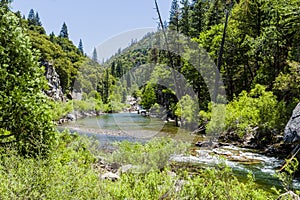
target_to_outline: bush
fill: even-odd
[[[272,92],[267,92],[265,87],[261,85],[256,85],[255,88],[250,91],[250,93],[243,91],[240,95],[227,105],[226,110],[226,129],[229,131],[235,131],[241,138],[245,134],[247,130],[250,130],[256,127],[266,130],[280,129],[282,125],[280,122],[280,110],[282,105],[277,102],[275,94],[274,96]]]
[[[206,125],[206,134],[212,137],[214,137],[223,132],[225,127],[225,123],[226,105],[224,104],[219,104],[209,103],[208,106],[208,112],[202,111],[199,112],[200,117],[202,121],[201,123]]]
[[[99,198],[100,194],[99,185],[99,178],[97,173],[91,168],[91,164],[95,162],[95,158],[90,149],[91,145],[90,141],[77,135],[71,135],[67,132],[59,134],[58,142],[54,151],[50,153],[47,158],[43,158],[39,157],[35,158],[26,158],[21,156],[12,148],[1,154],[0,159],[0,177],[1,181],[0,186],[0,199],[94,199]]]
[[[239,96],[235,98],[223,108],[224,105],[215,105],[209,104],[209,112],[200,111],[200,115],[203,121],[209,121],[206,126],[207,132],[211,133],[212,132],[217,133],[220,134],[224,127],[226,133],[235,133],[240,139],[248,132],[250,132],[254,129],[258,128],[267,132],[271,132],[275,130],[280,131],[284,126],[283,122],[280,120],[282,117],[282,113],[284,113],[284,105],[278,102],[275,95],[271,92],[266,90],[264,86],[260,85],[256,85],[254,89],[253,89],[248,93],[244,90]],[[225,117],[225,125],[220,124],[222,121],[224,115]],[[214,108],[215,109],[214,116],[211,115],[214,114],[210,111]]]
[[[175,154],[185,153],[189,144],[169,139],[156,138],[145,144],[137,143],[133,143],[126,141],[119,143],[114,144],[119,149],[111,154],[113,155],[107,157],[109,162],[116,162],[120,164],[130,164],[139,166],[138,172],[147,172],[151,170],[155,170],[162,169],[168,166],[170,157]]]
[[[218,199],[222,200],[231,199],[253,199],[258,200],[275,199],[275,194],[271,193],[258,188],[258,185],[255,184],[253,175],[249,174],[248,176],[248,180],[242,183],[234,176],[233,177],[232,171],[229,167],[220,165],[218,169],[210,168],[202,170],[195,176],[191,176],[185,173],[184,179],[186,181],[179,195],[174,194],[180,198],[178,199],[204,199],[202,200],[211,199]]]
[[[195,99],[188,95],[184,95],[179,101],[176,106],[175,114],[179,117],[181,117],[182,120],[188,123],[197,123],[197,114],[199,110],[197,105],[197,101],[195,101]]]
[[[64,102],[57,102],[53,101],[52,104],[52,112],[53,120],[58,120],[62,118],[68,114],[69,113],[73,111],[73,105],[72,101]]]

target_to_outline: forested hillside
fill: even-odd
[[[299,11],[300,1],[296,0],[280,1],[275,0],[235,1],[203,1],[173,0],[168,21],[163,25],[163,29],[167,31],[172,30],[181,34],[197,43],[206,50],[216,64],[220,64],[220,71],[225,88],[227,101],[224,132],[229,134],[224,138],[231,139],[242,139],[246,133],[259,135],[259,140],[263,139],[272,140],[276,134],[282,134],[283,129],[294,107],[299,101],[298,73],[299,59],[300,15]],[[136,81],[138,77],[130,77],[130,72],[139,66],[151,63],[157,66],[167,66],[172,68],[182,75],[192,87],[197,96],[196,102],[200,110],[200,119],[190,119],[189,116],[197,116],[194,109],[188,109],[187,105],[193,104],[191,97],[186,97],[179,98],[175,91],[150,80],[134,94],[142,98],[142,105],[148,109],[158,104],[167,110],[171,110],[174,116],[179,117],[187,123],[198,123],[199,128],[204,126],[211,131],[217,122],[206,123],[211,119],[210,109],[214,106],[206,84],[201,75],[192,64],[176,53],[171,54],[154,46],[165,40],[163,34],[150,33],[137,43],[133,44],[120,54],[113,57],[109,60],[109,68],[108,73],[118,79],[122,77],[132,82]],[[222,57],[218,61],[225,23],[227,26]],[[169,45],[179,46],[183,45],[183,41],[173,39]],[[155,69],[152,75],[147,75],[152,78],[158,75],[165,76]],[[148,42],[151,49],[140,49],[136,47],[145,47]],[[226,13],[228,13],[228,24],[226,20]],[[163,31],[160,25],[157,31]],[[193,57],[192,52],[187,56]],[[127,88],[133,88],[130,84]]]
[[[40,20],[38,12],[32,9],[26,17],[16,13],[19,20],[18,25],[24,29],[29,36],[32,43],[32,50],[38,50],[40,67],[48,63],[53,65],[59,76],[61,88],[65,96],[72,100],[72,94],[81,93],[82,101],[74,100],[71,108],[69,103],[55,103],[54,118],[58,119],[64,116],[73,109],[89,111],[94,110],[98,112],[114,112],[126,107],[126,96],[133,96],[141,99],[140,104],[146,109],[163,113],[168,113],[168,117],[175,118],[178,123],[192,130],[199,128],[203,133],[221,131],[225,140],[242,140],[246,134],[258,135],[258,141],[264,140],[272,143],[276,135],[281,135],[284,127],[294,107],[299,101],[298,73],[299,63],[299,37],[300,19],[298,10],[300,2],[296,0],[290,0],[286,2],[257,0],[253,1],[203,1],[173,0],[168,21],[159,25],[157,33],[149,33],[140,41],[132,41],[131,45],[122,51],[119,51],[102,66],[98,64],[96,47],[91,59],[85,55],[81,39],[77,48],[70,40],[67,25],[63,23],[60,34],[56,36],[53,32],[47,35]],[[196,53],[192,50],[184,52],[184,57],[171,50],[183,48],[186,44],[187,38],[192,43],[205,50],[215,64],[219,69],[222,83],[221,90],[225,90],[226,95],[221,98],[223,102],[227,101],[226,109],[225,124],[220,127],[220,120],[212,110],[216,108],[216,100],[209,87],[208,82],[201,72],[187,58],[194,58]],[[186,85],[192,89],[192,93],[179,92],[177,84],[172,84],[171,74],[176,82],[184,80]],[[173,31],[172,36],[165,37],[163,33]],[[158,84],[159,79],[165,79],[165,84]],[[210,77],[212,85],[215,77]],[[167,45],[166,50],[161,47]],[[146,71],[140,70],[144,66]],[[169,71],[164,72],[166,66]],[[220,53],[222,40],[222,53]]]

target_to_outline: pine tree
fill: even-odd
[[[62,29],[61,29],[59,37],[65,38],[69,38],[68,31],[68,29],[66,23],[64,22],[62,26]]]
[[[169,24],[169,28],[174,30],[178,30],[179,26],[179,16],[180,12],[179,11],[179,7],[178,0],[172,0],[171,8],[170,13]]]
[[[40,20],[38,12],[36,12],[35,18],[34,22],[35,20],[35,25],[40,26],[42,26],[42,24]]]
[[[55,36],[54,32],[51,32],[49,36],[50,36],[50,41],[53,42],[54,42],[54,38]]]
[[[84,53],[82,40],[80,39],[78,48],[81,54],[83,55]]]
[[[123,73],[122,64],[119,60],[116,66],[116,77],[120,77],[123,75],[122,71]]]
[[[208,30],[213,26],[222,23],[222,18],[224,18],[225,14],[224,15],[224,11],[226,8],[226,3],[220,0],[213,0],[215,1],[211,1],[209,7],[205,12],[204,25],[204,30]]]
[[[191,9],[190,16],[191,14],[190,27],[190,36],[193,37],[199,37],[199,34],[203,31],[204,25],[204,16],[208,6],[206,5],[208,5],[207,1],[195,0],[193,0],[191,5]]]
[[[183,5],[181,9],[181,18],[179,22],[180,30],[184,35],[188,36],[189,34],[190,26],[189,17],[189,13],[190,9],[189,2],[188,0],[182,0],[181,3]]]
[[[98,57],[96,48],[94,48],[93,52],[92,59],[94,62],[98,62]]]
[[[111,75],[114,76],[115,76],[115,71],[116,65],[115,67],[115,62],[112,62],[111,71]]]
[[[36,23],[36,18],[35,13],[33,9],[32,8],[29,12],[27,20],[28,20],[28,25],[35,25]]]

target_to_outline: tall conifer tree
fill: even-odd
[[[190,25],[189,14],[190,8],[189,1],[187,0],[182,0],[181,2],[182,6],[181,11],[181,18],[179,22],[180,30],[183,34],[188,36],[189,35]]]
[[[42,24],[40,20],[40,18],[38,13],[37,11],[35,15],[35,19],[34,22],[35,20],[35,25],[40,26],[42,26]]]
[[[81,54],[84,54],[83,45],[82,40],[80,39],[78,48]]]
[[[180,12],[179,7],[178,0],[172,0],[171,8],[170,12],[169,25],[170,29],[177,30],[178,30],[179,26],[179,18]]]
[[[96,48],[94,48],[93,52],[92,59],[94,62],[98,62],[98,57]]]
[[[62,28],[60,32],[60,35],[59,36],[63,38],[69,38],[68,31],[68,29],[66,23],[64,22],[62,26]]]
[[[33,9],[32,8],[29,12],[28,16],[27,20],[28,18],[28,24],[31,25],[35,25],[36,23],[36,18],[35,13]]]

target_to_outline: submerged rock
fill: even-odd
[[[284,133],[284,142],[288,143],[299,142],[300,140],[300,103],[298,103],[298,104],[294,110],[293,111],[292,115],[285,128]]]
[[[201,142],[198,142],[194,145],[198,147],[213,148],[217,148],[223,145],[220,144],[220,143],[212,141],[205,141]]]

